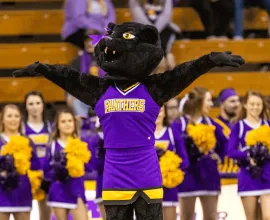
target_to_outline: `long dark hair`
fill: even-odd
[[[61,115],[61,114],[68,113],[66,114],[71,114],[74,122],[74,126],[75,128],[73,134],[72,132],[72,137],[74,138],[79,136],[78,127],[75,117],[73,113],[70,109],[66,108],[63,108],[58,111],[57,112],[55,119],[53,132],[52,133],[51,137],[51,141],[53,141],[60,137],[59,124],[59,119]]]
[[[165,114],[163,121],[163,126],[167,127],[171,126],[170,125],[167,112],[167,107],[168,106],[164,105],[164,116]]]
[[[42,101],[43,105],[42,120],[46,129],[47,129],[48,124],[47,126],[46,110],[46,106],[44,105],[46,105],[44,97],[41,92],[34,90],[35,91],[31,91],[26,94],[24,98],[23,107],[23,122],[26,124],[28,120],[29,115],[26,107],[26,103],[29,97],[32,96],[36,96],[40,97],[41,101]]]
[[[260,115],[260,118],[268,120],[269,118],[269,111],[268,111],[266,102],[264,97],[261,93],[254,91],[250,91],[246,93],[246,94],[242,100],[242,104],[240,114],[236,117],[235,121],[240,120],[246,118],[247,114],[247,112],[245,108],[244,107],[245,104],[247,104],[248,100],[251,96],[255,96],[260,98],[261,99],[263,103],[263,107],[262,111]]]
[[[8,104],[4,106],[0,115],[0,133],[4,132],[5,127],[4,129],[3,119],[5,114],[7,110],[7,109],[11,108],[9,109],[16,109],[19,113],[21,118],[20,119],[20,124],[18,130],[21,135],[22,133],[22,126],[21,128],[22,115],[20,109],[17,105],[12,104]]]

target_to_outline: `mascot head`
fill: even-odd
[[[140,80],[151,74],[154,69],[158,66],[163,57],[163,51],[160,45],[160,40],[158,30],[154,26],[131,22],[126,22],[122,24],[118,25],[109,22],[107,29],[107,34],[104,35],[95,47],[95,56],[97,59],[98,64],[103,70],[107,72],[109,78],[116,80]]]

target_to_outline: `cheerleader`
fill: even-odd
[[[251,146],[250,141],[257,143],[256,138],[264,138],[264,134],[261,135],[258,133],[257,137],[251,137],[252,134],[258,132],[262,129],[269,128],[269,124],[267,120],[267,111],[263,96],[256,92],[248,92],[244,98],[242,110],[239,120],[232,128],[228,145],[228,155],[232,158],[238,161],[240,168],[240,172],[238,175],[238,193],[241,198],[247,220],[257,220],[258,200],[260,200],[263,220],[270,219],[270,212],[269,208],[270,202],[270,164],[269,159],[266,159],[270,152],[266,151],[262,151],[263,147],[258,145],[262,154],[258,159],[253,156],[255,156],[257,147]],[[269,140],[269,135],[266,135],[266,139]]]
[[[180,135],[175,135],[173,131],[169,126],[169,122],[166,107],[162,107],[156,121],[155,144],[156,148],[166,151],[169,150],[177,153],[182,160],[181,167],[180,165],[181,170],[185,170],[188,166],[188,156],[187,156],[183,140]],[[163,187],[164,192],[163,203],[163,220],[176,220],[176,208],[178,205],[178,199],[177,195],[178,191],[177,187],[169,188]]]
[[[15,220],[30,220],[30,212],[32,208],[32,200],[31,185],[28,176],[26,175],[29,169],[38,170],[40,167],[39,161],[36,156],[34,151],[32,149],[29,139],[22,136],[21,127],[21,122],[22,116],[18,107],[10,104],[4,106],[0,120],[0,147],[1,151],[0,174],[1,181],[0,192],[0,220],[9,220],[11,214],[13,214]]]
[[[196,87],[186,97],[186,101],[183,108],[183,116],[178,119],[173,123],[172,128],[176,130],[183,135],[190,163],[190,165],[186,171],[183,183],[179,185],[180,209],[181,220],[190,220],[194,218],[194,214],[196,198],[199,197],[202,205],[204,219],[211,220],[216,220],[217,212],[218,194],[219,196],[221,188],[220,183],[220,178],[217,166],[217,164],[221,162],[226,153],[226,147],[227,139],[223,133],[221,127],[213,120],[207,116],[213,104],[211,94],[207,89]]]
[[[95,167],[98,173],[96,181],[96,197],[95,202],[98,206],[102,219],[104,220],[106,219],[106,215],[104,206],[102,198],[102,193],[103,175],[104,168],[105,154],[105,150],[104,146],[103,133],[99,123],[97,125],[97,130],[99,137],[99,142],[95,151],[96,158],[95,159]]]
[[[84,182],[84,177],[85,171],[89,171],[89,161],[90,157],[89,144],[87,149],[83,149],[84,142],[78,140],[77,128],[74,116],[67,108],[58,112],[55,123],[55,129],[52,135],[52,139],[48,153],[48,160],[44,167],[45,178],[52,180],[48,195],[48,205],[52,208],[56,218],[56,220],[64,220],[68,219],[68,211],[74,220],[87,220],[87,212]],[[82,160],[78,161],[78,160],[83,158],[76,158],[72,164],[71,156],[77,154],[81,157],[88,156],[88,157],[84,162],[85,166],[79,166]],[[70,169],[73,168],[73,171]]]
[[[36,91],[31,91],[25,95],[24,104],[23,109],[24,107],[24,114],[23,133],[33,141],[36,147],[36,153],[42,168],[46,157],[46,147],[48,143],[50,132],[51,134],[51,124],[46,120],[45,111],[45,102],[43,96],[40,92]],[[51,209],[47,205],[47,200],[45,196],[45,199],[38,201],[39,211],[39,220],[51,220]],[[49,183],[42,182],[46,192],[48,191]]]

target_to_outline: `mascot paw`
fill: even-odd
[[[17,70],[12,73],[14,77],[28,77],[41,75],[39,73],[35,72],[36,69],[39,64],[39,62],[36,62],[22,69]]]
[[[210,55],[210,59],[219,67],[231,66],[232,67],[239,67],[245,63],[245,61],[241,56],[237,55],[232,55],[232,52],[212,52]]]

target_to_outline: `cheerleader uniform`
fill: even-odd
[[[238,166],[234,160],[230,158],[226,155],[222,164],[219,165],[219,170],[221,178],[225,180],[224,184],[236,183],[237,179],[237,175],[239,171],[239,170]],[[232,123],[228,120],[224,119],[222,116],[219,116],[213,120],[220,125],[223,129],[223,133],[227,136],[225,137],[229,137],[231,131]]]
[[[31,185],[29,179],[27,175],[19,175],[19,185],[15,188],[9,191],[3,191],[2,187],[0,187],[0,212],[12,213],[19,212],[30,212],[32,208],[32,196]],[[40,169],[40,164],[38,159],[35,153],[35,151],[32,151],[31,164],[31,170],[36,170]],[[7,143],[8,143],[10,139],[2,133],[0,136],[0,149]]]
[[[266,162],[262,174],[259,178],[252,178],[251,173],[242,166],[238,175],[238,194],[241,196],[257,196],[270,193],[270,162]],[[231,158],[238,160],[243,160],[247,159],[247,154],[246,150],[247,150],[245,139],[247,132],[257,128],[263,125],[269,126],[269,124],[266,120],[262,120],[257,126],[253,126],[249,124],[247,120],[241,120],[231,128],[232,129],[228,145],[228,153]]]
[[[180,167],[184,172],[188,166],[189,162],[188,163],[188,158],[184,144],[183,140],[180,135],[175,132],[172,131],[172,128],[168,127],[164,127],[164,128],[160,135],[155,135],[155,144],[156,148],[160,148],[165,151],[168,150],[175,152],[182,160]],[[164,194],[163,201],[163,207],[179,206],[178,205],[178,199],[177,195],[178,191],[178,187],[173,188],[169,188],[163,187]]]
[[[153,100],[144,84],[137,83],[125,90],[118,88],[116,84],[110,86],[96,104],[95,111],[99,118],[104,135],[104,146],[106,150],[103,178],[103,188],[102,197],[104,205],[124,205],[133,204],[140,196],[149,203],[161,203],[163,198],[162,179],[158,159],[155,148],[155,140],[154,133],[156,126],[155,122],[160,110],[160,106]]]
[[[211,159],[210,155],[202,155],[198,158],[194,159],[191,155],[193,154],[191,146],[186,145],[186,147],[190,161],[190,165],[185,174],[184,181],[179,185],[178,190],[178,196],[181,197],[206,196],[214,196],[219,195],[221,190],[220,177],[218,170],[217,163],[215,160]],[[213,125],[216,127],[215,131],[215,135],[217,142],[217,144],[214,150],[219,156],[222,160],[226,154],[227,150],[227,139],[222,131],[222,127],[208,117],[201,117],[196,124],[200,123],[209,125]],[[172,127],[180,133],[182,133],[184,140],[188,139],[188,135],[186,130],[189,120],[187,116],[182,116],[173,123]]]
[[[45,171],[45,178],[51,180],[51,184],[48,195],[48,206],[69,209],[75,209],[77,206],[77,201],[80,197],[84,203],[87,203],[85,195],[84,181],[84,177],[74,178],[70,177],[67,181],[63,182],[55,180],[53,170],[50,165],[50,161],[51,163],[56,152],[64,151],[65,145],[61,140],[57,139],[57,140],[53,141],[50,147],[50,154],[46,163],[44,173]],[[89,164],[85,164],[85,172],[91,172],[91,168],[90,168]],[[90,148],[91,144],[88,141],[88,147]],[[92,155],[92,150],[90,150],[90,151]]]
[[[49,124],[47,121],[45,125],[44,122],[40,128],[41,129],[35,129],[31,124],[32,123],[25,123],[23,127],[24,132],[23,132],[25,136],[26,136],[32,140],[36,147],[35,146],[36,152],[36,154],[39,159],[41,167],[43,167],[44,163],[46,159],[46,148],[49,140],[49,136],[52,131],[50,122]]]

